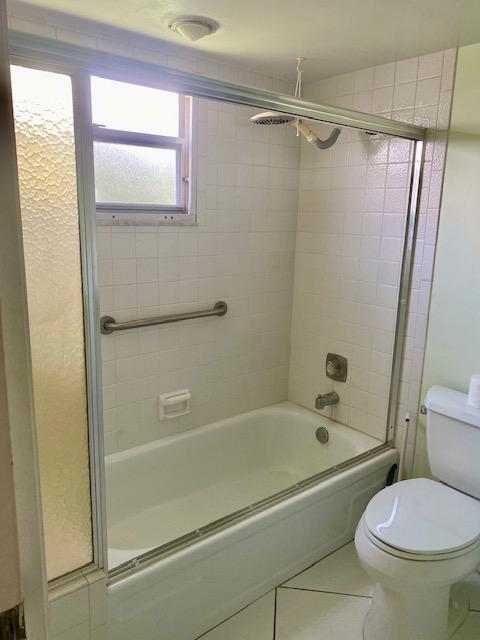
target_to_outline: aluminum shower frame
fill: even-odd
[[[182,93],[197,97],[233,103],[285,113],[322,122],[396,136],[413,140],[424,140],[425,128],[385,118],[330,105],[319,104],[276,92],[221,81],[177,70],[164,66],[140,61],[49,39],[33,36],[18,32],[10,32],[10,49],[17,62],[54,65],[64,70],[82,69],[92,74]]]
[[[408,302],[413,262],[413,252],[419,205],[426,129],[381,117],[323,104],[318,104],[279,93],[212,79],[158,65],[17,32],[10,32],[11,63],[69,74],[72,79],[75,118],[79,208],[83,244],[82,261],[85,310],[91,470],[94,561],[86,570],[107,566],[105,490],[101,388],[98,286],[96,275],[95,238],[96,214],[94,186],[89,74],[170,90],[196,97],[281,112],[324,123],[398,137],[412,141],[413,155],[400,281],[385,444],[364,456],[380,454],[391,446],[394,438]],[[245,517],[253,511],[251,506],[200,529],[194,534],[157,548],[127,563],[121,570],[116,569],[110,574],[113,580],[125,574],[211,534]],[[321,480],[326,475],[336,474],[358,460],[354,459],[320,474],[282,492],[281,497],[285,499]],[[274,495],[258,504],[259,511],[271,505]]]

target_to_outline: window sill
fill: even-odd
[[[197,226],[197,220],[195,213],[183,213],[163,211],[149,212],[131,210],[127,211],[115,211],[97,210],[97,215],[96,219],[98,225],[146,226]]]

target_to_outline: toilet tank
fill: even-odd
[[[480,409],[476,409],[467,405],[467,395],[441,386],[434,386],[429,389],[424,402],[427,412],[427,448],[428,458],[433,476],[444,483],[480,500]]]

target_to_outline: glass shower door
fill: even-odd
[[[52,579],[92,562],[92,537],[86,382],[83,300],[71,79],[67,75],[13,65],[11,70],[25,263],[33,377],[34,407],[38,441],[48,577]]]

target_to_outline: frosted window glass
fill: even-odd
[[[91,77],[92,101],[92,119],[94,123],[111,129],[175,137],[179,137],[179,95],[175,93],[97,77]]]
[[[12,67],[12,80],[26,274],[34,391],[34,403],[39,455],[41,488],[48,575],[50,579],[84,566],[92,561],[92,538],[83,311],[71,86],[70,78],[64,75],[19,67]]]
[[[114,203],[152,205],[158,204],[177,205],[176,170],[176,151],[171,149],[102,142],[94,142],[95,166],[96,199],[98,203]]]

